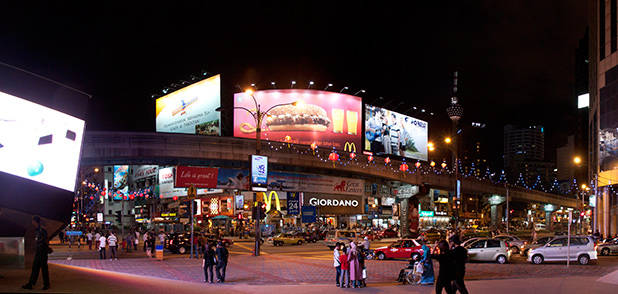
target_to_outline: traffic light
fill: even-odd
[[[259,214],[260,219],[263,219],[266,215],[266,204],[262,204],[260,207],[260,216]]]
[[[122,224],[122,221],[121,210],[116,210],[118,211],[115,211],[116,222],[119,222],[117,223]]]

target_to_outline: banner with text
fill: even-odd
[[[194,186],[198,188],[215,188],[217,185],[218,168],[197,167],[181,166],[176,167],[175,183],[175,187],[187,187]]]

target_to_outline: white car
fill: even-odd
[[[497,239],[502,240],[506,242],[507,243],[507,247],[514,253],[519,253],[520,251],[521,246],[525,245],[524,241],[515,236],[509,235],[499,235],[493,238]]]
[[[613,253],[618,253],[618,238],[613,238],[615,239],[607,240],[597,245],[597,253],[603,256],[609,255]]]
[[[540,264],[545,261],[566,261],[568,256],[569,261],[577,261],[583,265],[588,264],[592,260],[597,260],[597,255],[596,246],[593,239],[591,237],[583,236],[571,236],[570,241],[570,246],[567,246],[568,241],[566,236],[560,236],[553,239],[543,246],[529,250],[527,260],[532,263],[536,264]]]
[[[358,241],[360,237],[360,233],[350,230],[338,230],[333,233],[328,235],[325,239],[325,243],[327,247],[332,251],[335,247],[337,243],[345,243],[354,242]]]
[[[496,239],[479,238],[479,239],[470,242],[466,247],[468,251],[468,259],[471,261],[494,261],[500,264],[503,264],[509,261],[511,256],[511,252],[506,245],[505,241]]]
[[[542,237],[531,243],[528,243],[524,242],[524,245],[521,246],[519,251],[522,256],[527,256],[530,249],[532,249],[540,247],[544,245],[555,237],[551,236],[553,237]]]

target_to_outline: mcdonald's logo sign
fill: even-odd
[[[356,147],[354,142],[346,142],[344,146],[344,151],[354,153],[356,152]]]
[[[277,211],[281,211],[281,209],[280,200],[276,191],[271,191],[267,198],[266,192],[262,192],[263,197],[265,205],[266,205],[266,212],[270,211],[272,206],[272,197],[274,194],[275,198],[275,206]]]

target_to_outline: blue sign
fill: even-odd
[[[265,192],[268,182],[268,157],[264,156],[256,155],[251,155],[251,179],[252,187],[261,187]],[[258,190],[254,189],[256,191],[262,191]]]
[[[297,192],[289,192],[287,195],[287,214],[290,215],[298,215],[300,211],[300,206],[299,193]]]
[[[81,231],[66,231],[65,235],[68,236],[80,236],[84,233]]]
[[[314,206],[303,206],[302,208],[302,212],[301,219],[302,223],[312,223],[316,222],[316,207]]]

